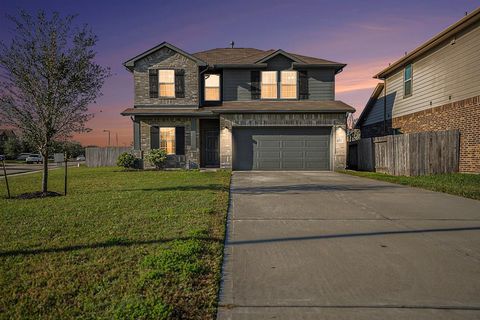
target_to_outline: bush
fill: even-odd
[[[124,152],[118,157],[117,162],[117,166],[127,168],[133,168],[135,164],[136,159],[135,156],[130,153],[126,152]]]
[[[150,151],[150,153],[146,156],[146,160],[148,161],[158,169],[162,169],[164,166],[167,156],[167,154],[165,150],[161,149],[154,149]]]

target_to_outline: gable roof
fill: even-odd
[[[480,20],[480,7],[478,8],[432,38],[416,48],[406,55],[392,64],[375,75],[374,78],[382,79],[389,75],[395,71],[412,62],[416,58],[420,57],[425,54],[431,49],[437,46],[446,40],[454,36],[459,32],[465,29],[474,23]]]
[[[218,48],[199,52],[192,55],[204,61],[210,65],[224,66],[253,65],[262,65],[269,59],[279,54],[281,54],[294,61],[294,66],[330,66],[338,71],[339,70],[346,66],[346,64],[318,58],[287,52],[281,49],[276,50],[272,49],[268,50],[262,50],[254,48]]]
[[[163,42],[158,45],[132,58],[123,63],[124,66],[131,71],[133,70],[134,64],[137,61],[153,53],[154,52],[166,47],[187,57],[193,60],[198,64],[201,66],[203,66],[207,64],[202,60],[172,45],[167,42]]]
[[[359,117],[357,122],[355,126],[358,129],[365,120],[373,106],[374,106],[375,102],[384,88],[384,83],[378,83],[368,101],[362,112]]]

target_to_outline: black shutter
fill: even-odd
[[[159,127],[155,126],[151,126],[150,129],[150,137],[151,149],[159,149],[160,142],[159,135]]]
[[[260,92],[261,94],[260,87],[260,71],[251,71],[251,98],[252,100],[256,100],[260,99]]]
[[[158,70],[156,69],[149,69],[149,94],[150,98],[158,98],[159,85],[158,74]]]
[[[176,127],[175,134],[176,152],[175,150],[176,155],[185,155],[185,127]]]
[[[175,70],[175,97],[180,98],[184,98],[185,96],[185,83],[184,70],[182,69],[178,69],[180,70]]]
[[[309,93],[308,78],[308,74],[307,70],[301,70],[298,72],[299,76],[299,99],[302,100],[309,99]]]

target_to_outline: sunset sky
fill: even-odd
[[[234,39],[236,47],[253,47],[261,49],[279,49],[341,62],[349,64],[337,77],[336,88],[336,98],[356,107],[358,116],[377,82],[372,76],[386,66],[425,41],[479,6],[480,2],[468,0],[402,1],[258,1],[241,0],[231,1],[174,1],[129,1],[125,0],[109,1],[75,1],[71,0],[51,1],[0,0],[0,40],[8,43],[12,37],[10,24],[4,14],[16,15],[21,8],[33,12],[44,8],[47,12],[58,11],[63,14],[78,14],[77,24],[87,23],[99,37],[97,62],[111,68],[113,75],[105,84],[102,97],[90,109],[96,116],[87,125],[92,129],[91,133],[74,136],[75,140],[85,145],[107,145],[107,134],[103,130],[111,130],[113,144],[117,134],[119,145],[130,145],[132,140],[132,126],[129,118],[120,116],[120,111],[133,105],[133,75],[122,66],[122,62],[164,41],[169,42],[190,53],[218,47],[226,47]]]

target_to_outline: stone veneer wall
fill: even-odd
[[[150,127],[155,126],[166,127],[185,126],[185,156],[173,155],[168,156],[167,163],[167,167],[182,168],[186,167],[191,168],[199,167],[200,163],[199,135],[198,130],[192,131],[192,121],[196,122],[195,128],[198,128],[198,119],[189,117],[138,117],[140,124],[141,150],[144,158],[148,154],[151,149],[150,146]],[[148,162],[144,161],[144,167],[147,168],[152,166]],[[192,134],[196,140],[196,141],[192,143]]]
[[[135,88],[134,105],[198,105],[199,100],[198,89],[199,84],[198,77],[198,67],[196,62],[185,56],[170,49],[165,47],[135,62],[134,71],[134,82]],[[168,69],[183,69],[185,72],[185,98],[149,98],[149,76],[148,69],[153,68],[159,69],[163,68]]]
[[[432,108],[400,117],[393,118],[393,127],[399,129],[403,133],[407,133],[431,131],[439,131],[457,129],[460,131],[460,172],[480,172],[480,95],[467,99]]]
[[[333,168],[336,170],[346,168],[346,154],[347,150],[346,131],[346,115],[342,113],[287,113],[267,114],[254,113],[250,114],[224,114],[220,115],[220,168],[232,168],[233,159],[232,158],[233,149],[232,144],[232,128],[238,126],[291,126],[295,127],[314,126],[333,126],[333,139],[332,143],[333,163]]]

